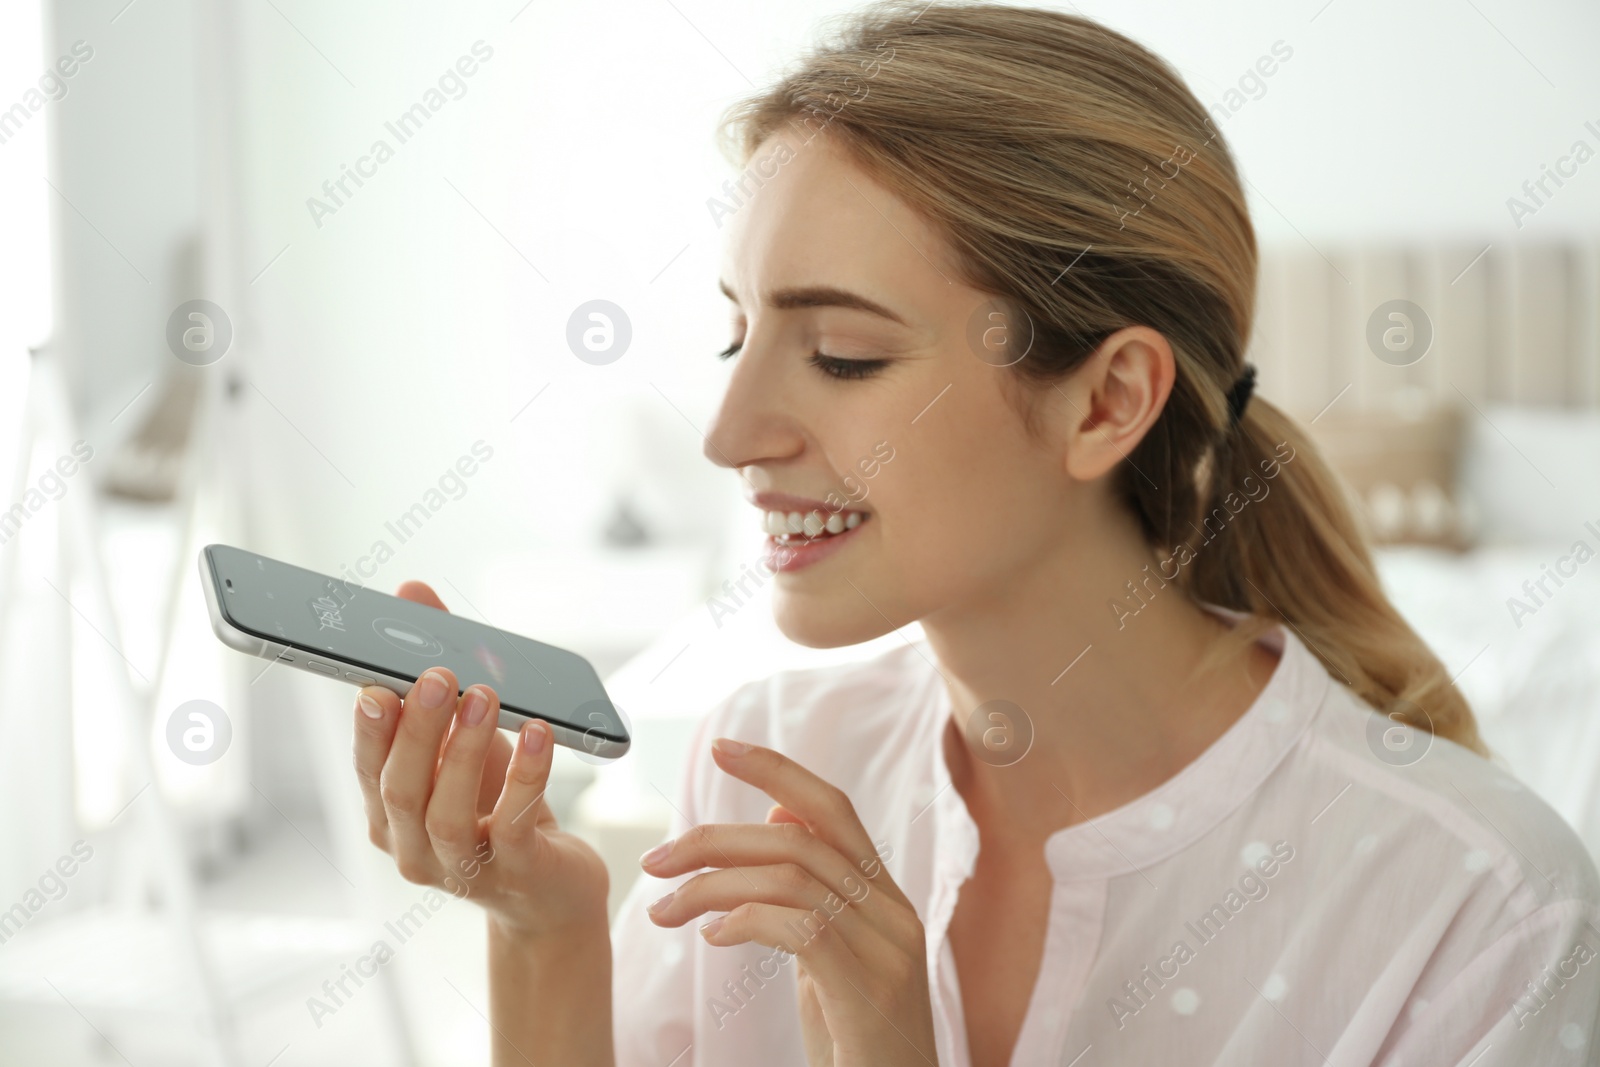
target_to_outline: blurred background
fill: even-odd
[[[773,79],[848,3],[618,0],[603,6],[496,0],[461,5],[291,0],[14,0],[0,7],[0,794],[0,1064],[462,1064],[486,1061],[482,913],[453,898],[392,934],[423,898],[368,841],[349,758],[353,689],[228,651],[209,633],[195,562],[200,545],[219,540],[388,590],[407,577],[429,581],[454,611],[581,652],[594,662],[637,737],[630,755],[605,767],[558,749],[552,806],[608,858],[614,908],[667,824],[691,727],[738,684],[777,669],[870,656],[903,636],[825,653],[791,646],[773,628],[761,585],[731,586],[754,569],[761,534],[731,475],[703,460],[701,433],[721,392],[728,312],[716,286],[730,167],[711,139],[723,108]],[[1600,68],[1600,10],[1579,0],[1297,0],[1288,4],[1087,0],[1078,8],[1167,56],[1207,106],[1242,165],[1263,252],[1255,360],[1262,393],[1309,421],[1361,504],[1391,593],[1456,674],[1501,762],[1543,794],[1600,854],[1600,547]],[[212,750],[180,758],[168,725],[194,700],[216,719]],[[346,977],[381,939],[395,958],[360,983]],[[403,540],[387,525],[421,503],[427,520]],[[477,445],[491,454],[468,479],[448,475]]]

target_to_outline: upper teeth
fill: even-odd
[[[835,512],[825,517],[821,512],[814,510],[806,513],[798,512],[764,511],[763,516],[763,530],[770,535],[777,536],[803,534],[808,537],[817,537],[824,531],[835,534],[854,528],[863,520],[860,512]]]

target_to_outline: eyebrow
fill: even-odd
[[[831,286],[808,286],[776,290],[768,294],[766,303],[773,308],[784,310],[818,307],[838,307],[863,311],[884,318],[900,325],[910,327],[906,320],[886,307],[857,293]],[[729,299],[738,304],[737,298],[725,281],[718,280],[719,289]]]

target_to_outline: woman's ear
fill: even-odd
[[[1090,481],[1100,477],[1129,457],[1162,412],[1175,382],[1175,359],[1165,336],[1146,326],[1130,326],[1112,333],[1075,372],[1055,387],[1059,394],[1061,423],[1066,428],[1063,443],[1067,473],[1081,481]]]

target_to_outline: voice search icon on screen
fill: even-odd
[[[372,625],[376,633],[392,646],[420,656],[436,657],[443,653],[443,645],[431,635],[410,624],[391,618],[377,618]]]

